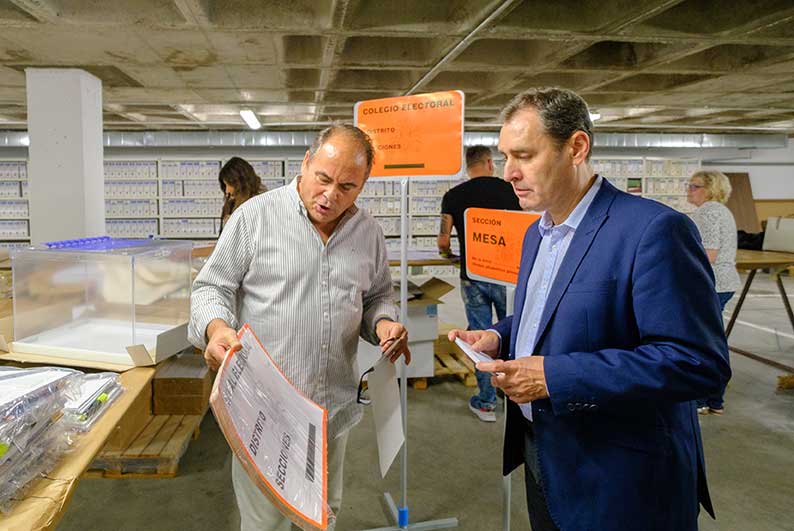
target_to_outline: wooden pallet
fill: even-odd
[[[200,424],[204,415],[158,415],[153,417],[133,442],[125,450],[102,450],[93,461],[85,475],[87,477],[122,478],[170,478],[176,475],[180,459],[184,455],[191,440],[198,437]]]
[[[448,340],[445,332],[439,335],[435,342],[434,349],[435,353],[434,360],[434,374],[433,378],[439,378],[454,377],[460,380],[466,387],[477,387],[476,373],[474,363],[456,346]],[[408,380],[415,389],[423,390],[428,388],[428,378],[413,378]]]
[[[440,352],[435,355],[434,372],[434,377],[449,376],[454,376],[463,382],[466,387],[476,387],[477,384],[474,365],[468,357],[458,352]]]

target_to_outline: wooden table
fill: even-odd
[[[408,267],[419,266],[451,265],[458,265],[460,262],[441,257],[434,259],[420,259],[408,260]],[[400,265],[400,260],[390,260],[388,265],[399,267]]]
[[[763,251],[758,251],[738,249],[736,259],[736,266],[738,270],[745,270],[749,272],[736,306],[733,311],[726,329],[726,337],[729,337],[748,292],[758,270],[768,268],[776,279],[776,283],[789,319],[794,330],[794,314],[780,275],[785,270],[794,264],[794,253]],[[735,347],[728,347],[733,351],[787,372],[794,373],[794,368],[778,362]]]
[[[124,372],[120,376],[124,391],[93,426],[89,432],[78,436],[69,453],[65,454],[51,472],[44,478],[37,480],[26,493],[24,499],[16,503],[8,515],[0,515],[0,529],[27,531],[51,530],[55,529],[70,501],[80,477],[90,464],[136,397],[149,385],[156,370],[152,367],[139,367]]]

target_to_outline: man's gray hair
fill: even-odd
[[[366,171],[366,177],[369,177],[375,153],[371,139],[368,134],[356,126],[346,123],[338,122],[331,125],[320,131],[309,149],[309,160],[319,151],[320,147],[336,135],[346,135],[357,143],[362,152],[365,154],[367,166]]]
[[[593,145],[593,125],[586,102],[576,93],[566,89],[555,87],[546,87],[529,89],[515,96],[504,108],[501,113],[501,119],[504,124],[509,121],[519,112],[530,107],[536,110],[547,134],[554,140],[558,147],[562,147],[576,131],[582,131],[586,133],[590,141],[590,151],[586,157],[589,161]]]

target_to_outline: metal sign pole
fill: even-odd
[[[419,530],[426,531],[449,528],[454,528],[458,526],[457,518],[448,518],[415,523],[409,523],[408,487],[408,447],[407,420],[407,369],[403,358],[400,362],[400,389],[401,411],[403,431],[405,440],[402,449],[401,476],[401,506],[397,507],[390,493],[385,492],[384,497],[390,511],[393,521],[393,526],[370,529],[365,531],[386,531]],[[401,177],[401,236],[400,284],[400,318],[402,323],[407,323],[408,264],[408,177]]]
[[[512,473],[503,477],[503,531],[510,531],[511,523],[511,495],[512,485],[511,481]],[[506,315],[512,315],[514,310],[515,286],[506,286]],[[504,436],[506,439],[507,433],[507,425],[508,399],[505,395],[504,402]]]

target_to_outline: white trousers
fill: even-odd
[[[241,520],[241,531],[290,531],[291,523],[267,498],[250,479],[236,457],[232,456],[232,477],[234,490]],[[328,504],[333,512],[338,515],[341,505],[343,486],[343,468],[346,448],[349,431],[328,442],[327,462],[328,478]],[[329,531],[333,528],[329,525]]]

